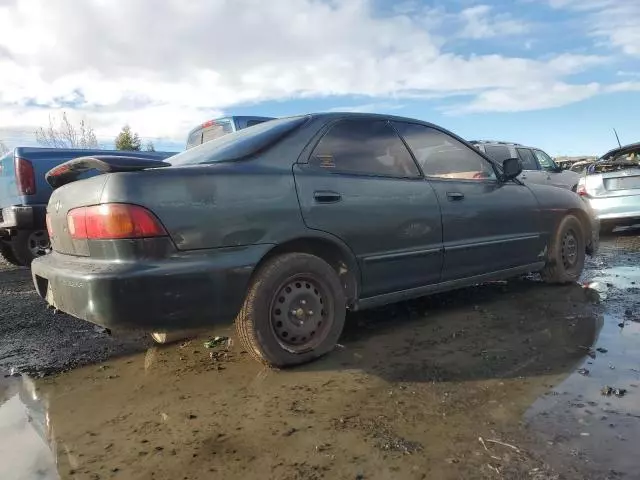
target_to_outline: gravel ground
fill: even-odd
[[[88,323],[60,313],[54,315],[53,311],[46,309],[46,303],[35,293],[29,270],[22,268],[11,267],[0,262],[0,371],[9,371],[14,369],[37,377],[78,367],[87,364],[99,362],[115,356],[144,351],[150,344],[146,335],[138,333],[110,336],[102,330]]]

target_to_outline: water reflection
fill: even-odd
[[[4,480],[30,480],[34,479],[49,480],[58,479],[56,464],[55,444],[49,442],[49,419],[46,406],[38,396],[33,382],[28,377],[16,377],[0,374],[0,478]]]
[[[535,402],[525,416],[530,427],[547,442],[549,459],[557,464],[575,463],[585,465],[604,478],[620,475],[639,479],[640,465],[637,456],[637,447],[640,442],[640,305],[639,299],[640,268],[610,264],[593,275],[585,285],[596,290],[602,301],[603,326],[597,341],[580,366],[582,374],[576,372],[547,394]],[[623,389],[626,393],[622,397],[602,395],[602,389],[607,387]],[[640,259],[633,258],[636,266]]]

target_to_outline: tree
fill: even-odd
[[[148,141],[146,144],[145,149],[146,151],[151,152],[155,152],[155,147],[152,141]]]
[[[4,156],[5,154],[9,152],[9,150],[7,146],[6,146],[4,142],[0,141],[0,156]]]
[[[93,128],[83,119],[77,127],[70,122],[65,111],[63,113],[58,125],[50,114],[49,119],[49,124],[47,128],[42,127],[38,128],[35,133],[36,140],[40,145],[52,148],[82,148],[86,149],[93,148],[95,149],[100,148]]]
[[[140,151],[142,146],[141,140],[138,134],[131,131],[131,128],[127,125],[125,125],[117,136],[115,140],[115,146],[117,150],[130,151]]]

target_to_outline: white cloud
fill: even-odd
[[[594,82],[584,85],[575,85],[559,82],[551,85],[545,84],[530,84],[517,89],[506,88],[489,90],[480,93],[467,104],[459,104],[446,110],[450,114],[460,114],[492,111],[497,112],[513,112],[529,110],[556,108],[572,103],[582,101],[599,94],[630,92],[640,91],[640,82],[624,82],[608,85],[604,85]]]
[[[472,7],[464,9],[460,13],[464,26],[460,34],[461,38],[479,39],[508,36],[513,35],[519,35],[529,31],[529,26],[524,22],[514,19],[511,15],[504,13],[494,14],[492,6],[486,5],[477,5]]]
[[[628,55],[640,57],[640,29],[638,29],[638,20],[640,16],[640,1],[634,0],[549,0],[550,5],[555,8],[562,8],[584,13],[587,17],[584,24],[590,34],[604,40],[612,47],[620,50]]]
[[[389,97],[396,99],[479,93],[473,102],[485,109],[503,110],[509,102],[540,109],[554,102],[521,101],[526,92],[551,90],[556,101],[572,102],[594,91],[591,85],[567,85],[570,76],[606,62],[602,57],[564,54],[539,60],[490,55],[460,55],[442,47],[449,39],[434,34],[435,10],[415,12],[416,5],[408,1],[403,7],[384,15],[374,10],[372,0],[212,0],[54,0],[2,0],[0,10],[0,128],[31,130],[47,121],[47,114],[63,108],[88,117],[100,136],[113,138],[125,122],[144,137],[164,137],[183,140],[190,128],[241,103],[336,95],[369,96],[375,105]],[[523,25],[481,6],[464,10],[470,37],[479,38],[493,34],[487,30],[515,33]]]
[[[391,112],[391,111],[400,109],[404,107],[404,105],[390,102],[380,102],[376,103],[371,103],[354,105],[346,106],[340,106],[331,108],[326,111],[333,112],[346,112],[369,113]]]

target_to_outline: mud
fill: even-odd
[[[268,370],[255,363],[237,345],[231,328],[222,328],[191,341],[160,348],[149,348],[134,337],[111,339],[85,328],[82,339],[101,346],[100,355],[83,358],[89,365],[33,382],[23,376],[0,379],[0,478],[144,479],[257,478],[306,479],[522,478],[533,479],[637,478],[640,464],[633,452],[640,439],[640,274],[631,266],[640,265],[640,242],[636,231],[604,239],[601,255],[589,262],[582,284],[559,287],[545,286],[534,277],[485,285],[349,316],[341,344],[332,354],[310,365],[286,371]],[[87,344],[79,350],[58,353],[54,363],[14,350],[22,341],[15,335],[14,346],[0,352],[4,367],[21,366],[69,369],[72,355],[90,350]],[[78,341],[77,327],[66,317],[55,317],[60,336],[40,348],[53,350]],[[232,343],[205,349],[204,342],[214,336],[230,336]],[[600,395],[603,385],[627,390],[623,397]],[[26,316],[38,309],[26,305],[27,291],[21,300]],[[1,272],[1,286],[12,285]]]

